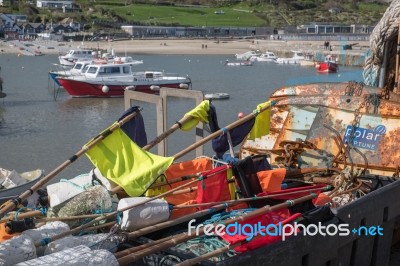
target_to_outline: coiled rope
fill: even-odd
[[[394,84],[394,78],[393,71],[395,67],[394,64],[394,60],[389,60],[395,58],[397,46],[396,42],[398,33],[400,13],[400,0],[394,0],[387,9],[380,21],[376,26],[370,36],[370,42],[371,56],[366,58],[365,65],[363,73],[364,83],[370,86],[378,86],[380,72],[382,67],[386,67],[385,84]],[[384,53],[388,53],[388,66],[382,66],[384,59]],[[383,51],[386,43],[391,44],[387,46],[388,51]]]

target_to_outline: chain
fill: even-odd
[[[345,89],[345,96],[353,96],[354,94],[355,86],[356,82],[354,81],[349,81],[348,84]]]
[[[364,87],[364,83],[362,82],[357,83],[356,81],[356,87],[355,92],[357,96],[361,96],[362,94],[363,89]]]
[[[371,103],[374,107],[373,113],[376,114],[378,113],[378,108],[380,104],[380,96],[378,94],[374,93],[375,94],[369,94],[367,101],[368,101],[368,108],[366,107],[368,113],[369,107],[369,106]]]
[[[356,95],[357,96],[361,96],[363,90],[364,84],[363,82],[349,81],[348,84],[345,89],[345,96],[352,96]]]
[[[357,129],[360,125],[360,122],[362,115],[360,112],[361,109],[365,107],[365,106],[368,101],[366,96],[364,99],[364,101],[362,101],[360,105],[354,112],[354,119],[352,123],[352,128],[348,141],[348,145],[352,145],[353,141],[355,137],[354,132],[355,134],[356,127]]]
[[[382,99],[382,98],[386,100],[389,100],[390,98],[390,92],[388,84],[387,86],[386,84],[383,88],[379,97]]]

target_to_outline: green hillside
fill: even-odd
[[[15,5],[1,8],[0,12],[11,13],[21,13],[28,14],[30,22],[41,22],[51,21],[56,22],[66,17],[72,17],[77,21],[91,24],[99,20],[113,22],[120,22],[138,25],[183,26],[235,26],[239,27],[262,26],[271,26],[275,27],[294,26],[316,22],[331,22],[347,24],[363,24],[372,25],[379,21],[389,4],[382,1],[365,1],[299,0],[295,1],[269,0],[250,0],[246,1],[234,0],[222,0],[206,1],[202,0],[182,1],[160,1],[152,0],[146,1],[124,0],[77,0],[76,3],[83,12],[65,14],[60,11],[37,9],[27,1],[21,0]]]

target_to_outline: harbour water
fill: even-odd
[[[48,71],[54,68],[53,64],[58,62],[57,56],[51,55],[35,57],[30,56],[0,55],[1,74],[4,80],[3,88],[8,97],[0,100],[0,167],[16,170],[20,172],[40,168],[50,172],[78,151],[88,141],[114,122],[124,110],[124,102],[122,98],[72,98],[62,89],[55,94],[48,76]],[[316,82],[362,81],[362,68],[341,67],[338,74],[318,74],[313,67],[301,67],[297,65],[279,65],[272,63],[259,63],[252,66],[232,67],[223,66],[226,59],[233,60],[233,56],[197,55],[131,55],[136,59],[144,59],[144,64],[137,67],[138,70],[151,69],[164,70],[171,73],[188,74],[192,80],[194,90],[200,90],[205,93],[225,92],[230,95],[229,100],[214,101],[220,126],[224,126],[234,121],[237,117],[238,112],[250,113],[260,103],[268,99],[272,92],[283,86]],[[58,175],[53,181],[63,178],[70,178],[89,171],[93,167],[86,157],[82,156]],[[171,125],[194,106],[185,100],[174,99],[169,111],[168,125]],[[155,137],[155,118],[151,107],[143,103],[143,115],[146,122],[146,129],[149,141]],[[194,140],[173,134],[169,143],[169,156],[188,146]],[[211,149],[206,144],[205,153],[210,155]]]

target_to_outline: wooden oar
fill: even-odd
[[[147,248],[142,249],[139,251],[120,258],[118,260],[119,265],[128,265],[131,263],[135,262],[144,257],[157,252],[164,250],[202,235],[204,235],[205,232],[203,227],[197,230],[198,234],[191,234],[185,233],[177,235],[173,238]],[[247,220],[256,216],[292,206],[315,198],[317,194],[312,194],[310,195],[287,201],[283,203],[272,206],[272,207],[268,205],[256,210],[243,215],[236,218],[222,221],[224,225],[226,225],[238,222],[243,222]],[[220,224],[220,222],[212,225],[214,226]]]
[[[171,126],[168,130],[162,133],[158,136],[152,141],[143,147],[144,150],[148,150],[150,149],[166,138],[178,129],[182,127],[182,125],[183,125],[192,119],[192,117],[190,116],[184,116],[184,117]]]
[[[301,169],[289,171],[286,173],[285,178],[295,178],[303,176],[307,174],[323,171],[328,171],[326,170],[338,172],[340,169],[330,168],[329,169],[323,168],[304,168],[306,169]],[[35,217],[40,217],[45,215],[39,210],[33,210],[35,211],[30,211],[18,214],[18,217],[13,214],[7,217],[0,218],[0,224],[7,222],[11,220],[16,220]],[[162,186],[169,185],[199,177],[202,173],[196,173],[198,174],[189,175],[172,179],[167,181],[160,182],[152,185],[150,188],[158,188]],[[190,187],[192,188],[187,188],[179,190],[174,191],[171,195],[175,195],[190,192],[197,190],[197,187]],[[94,215],[89,214],[85,216],[73,216],[69,220],[82,219],[78,217],[89,218],[95,218],[101,216],[94,213]],[[227,183],[235,182],[235,179],[229,179]],[[325,183],[324,181],[319,183]],[[68,218],[64,218],[67,220]]]
[[[162,133],[158,136],[152,141],[143,147],[142,149],[146,151],[150,150],[153,147],[166,138],[178,129],[182,127],[182,125],[183,125],[192,119],[192,117],[190,116],[184,116],[184,117],[171,126],[168,130]],[[116,186],[110,191],[114,194],[119,192],[123,190],[122,189],[120,186]],[[160,184],[158,183],[154,184],[156,185]]]
[[[273,199],[278,197],[295,195],[298,194],[303,194],[308,192],[321,191],[325,191],[333,188],[329,185],[325,187],[311,188],[306,190],[300,191],[284,192],[280,193],[276,193],[264,196],[255,197],[247,198],[243,198],[235,200],[231,200],[214,202],[200,203],[185,205],[176,205],[171,208],[174,209],[179,209],[192,208],[205,207],[215,205],[224,204],[222,205],[231,204],[237,204],[245,202],[261,200],[268,199]]]
[[[236,121],[213,133],[193,144],[188,147],[180,152],[174,155],[174,160],[176,160],[180,158],[198,147],[215,138],[222,134],[225,130],[229,130],[234,128],[250,120],[255,117],[260,113],[263,112],[268,109],[273,105],[275,104],[275,101],[270,101],[272,102],[267,102],[267,104],[257,112],[253,112]]]
[[[147,227],[139,229],[133,232],[128,233],[128,240],[132,240],[144,235],[154,232],[185,222],[207,215],[226,208],[234,204],[222,204],[220,205],[214,206],[210,208],[187,215],[171,220],[160,223]],[[114,256],[118,258],[123,257],[131,253],[144,248],[142,244],[139,249],[134,248],[132,249],[128,249],[115,253]]]
[[[218,136],[226,130],[232,129],[242,124],[255,117],[260,113],[270,108],[276,102],[272,101],[256,112],[253,112],[234,122],[228,125],[224,128],[217,131],[211,134],[197,142],[191,145],[185,149],[178,153],[174,155],[174,161],[185,155],[200,146],[204,144]],[[189,116],[185,116],[177,123],[173,125],[169,131],[172,131],[164,136],[165,137],[169,135],[183,124],[190,120],[192,118]],[[123,189],[119,186],[112,189],[112,193],[117,193]],[[155,143],[153,146],[147,145],[142,149],[146,150],[149,149],[156,144],[154,141],[150,143]],[[163,136],[163,134],[159,136]]]
[[[112,126],[102,133],[94,138],[90,143],[80,150],[70,158],[64,162],[55,169],[49,173],[49,174],[42,178],[34,185],[28,190],[24,192],[18,197],[10,201],[6,204],[4,204],[0,210],[0,217],[2,217],[7,213],[12,210],[31,195],[54,177],[64,169],[71,164],[78,158],[85,153],[99,142],[105,138],[114,131],[121,127],[124,124],[137,115],[142,109],[138,109],[125,117],[118,122],[113,124]]]
[[[158,224],[139,229],[133,232],[127,234],[129,239],[131,240],[147,234],[161,230],[166,228],[172,226],[213,213],[219,210],[221,210],[244,202],[261,200],[266,199],[293,195],[301,193],[304,193],[330,189],[332,187],[328,186],[324,188],[315,188],[302,191],[276,193],[276,194],[258,197],[246,198],[236,200],[232,200],[206,203],[186,205],[177,205],[172,207],[172,209],[178,209],[198,207],[204,207],[214,205],[214,206],[208,208],[188,215],[182,216],[173,220],[166,221]],[[125,256],[133,251],[127,251],[123,250],[125,251],[118,252],[116,256],[121,257]]]

